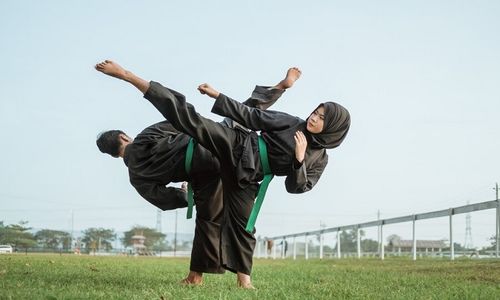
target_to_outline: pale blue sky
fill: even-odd
[[[156,209],[140,198],[128,182],[127,170],[122,161],[101,154],[95,146],[95,137],[101,130],[119,128],[134,136],[145,127],[163,118],[134,88],[96,72],[92,67],[100,60],[111,58],[147,79],[159,81],[185,94],[201,113],[219,121],[219,116],[210,114],[211,100],[197,93],[196,86],[205,81],[236,99],[245,99],[255,84],[273,84],[280,80],[289,66],[299,66],[303,72],[302,77],[274,108],[305,118],[317,103],[327,100],[339,101],[350,110],[352,117],[351,132],[341,147],[330,152],[330,163],[314,190],[302,195],[287,195],[281,177],[273,180],[256,226],[259,235],[275,235],[317,229],[321,221],[329,227],[373,220],[379,209],[383,218],[435,210],[494,199],[493,183],[499,181],[500,45],[500,1],[139,1],[1,1],[0,6],[0,128],[2,166],[0,170],[0,219],[10,224],[27,219],[33,227],[69,230],[72,209],[75,230],[96,226],[126,230],[135,224],[155,227]],[[472,216],[474,243],[482,246],[494,232],[494,215],[492,211]],[[417,231],[421,238],[436,239],[448,236],[445,219],[423,224]],[[462,243],[465,230],[464,215],[456,218],[456,240]],[[180,210],[179,231],[193,232],[193,221],[182,220],[186,210]],[[173,231],[174,212],[164,212],[163,231]],[[385,234],[399,233],[409,238],[410,234],[390,226]]]

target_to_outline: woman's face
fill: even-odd
[[[313,134],[316,134],[321,133],[322,129],[323,131],[324,119],[324,108],[323,106],[319,106],[316,110],[312,112],[308,119],[307,124],[307,131]]]

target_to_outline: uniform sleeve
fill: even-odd
[[[271,106],[281,97],[285,90],[276,89],[271,87],[265,86],[259,86],[257,85],[252,92],[251,97],[242,103],[247,106],[257,108],[262,110],[266,110]]]
[[[283,130],[291,127],[300,122],[300,119],[282,112],[263,110],[247,106],[220,93],[220,94],[212,108],[212,112],[232,119],[246,127],[252,130],[272,131],[273,130]]]
[[[305,160],[300,164],[297,160],[292,163],[291,170],[290,174],[286,177],[285,184],[287,192],[297,194],[306,192],[312,189],[315,185],[321,176],[328,162],[328,157],[326,154],[320,159],[315,160],[311,166],[307,167],[307,155]]]
[[[164,211],[187,207],[187,193],[183,190],[179,188],[170,187],[152,182],[142,182],[138,183],[131,180],[132,185],[134,186],[137,191],[142,197],[153,205]]]

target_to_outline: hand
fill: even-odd
[[[302,131],[297,131],[294,137],[296,145],[295,148],[295,155],[298,162],[302,163],[305,157],[305,153],[307,148],[307,140],[305,136]]]
[[[183,182],[181,185],[181,189],[185,192],[187,192],[187,187],[188,183],[187,182]]]
[[[209,85],[205,83],[198,86],[198,90],[199,90],[201,94],[205,94],[212,98],[217,99],[220,93],[214,89]]]

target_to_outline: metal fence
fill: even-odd
[[[275,245],[277,241],[281,241],[281,257],[285,257],[287,238],[292,238],[292,256],[295,260],[297,256],[297,237],[305,237],[304,252],[305,259],[309,259],[309,246],[307,240],[309,236],[319,236],[319,258],[322,259],[324,255],[323,235],[327,233],[337,233],[337,259],[342,257],[340,238],[341,232],[345,230],[357,230],[357,251],[356,255],[359,259],[362,256],[360,231],[362,228],[379,227],[381,246],[379,255],[382,261],[385,257],[383,242],[384,237],[383,232],[384,225],[408,222],[412,222],[412,238],[413,242],[412,251],[412,257],[415,261],[417,257],[417,240],[415,232],[417,221],[442,217],[449,217],[449,230],[450,250],[447,254],[451,260],[455,260],[455,253],[453,235],[453,216],[466,213],[491,209],[496,209],[496,231],[495,235],[496,241],[496,248],[492,254],[497,258],[499,257],[500,223],[500,200],[489,201],[436,211],[399,217],[391,218],[356,224],[327,228],[318,230],[278,236],[265,239],[257,239],[257,247],[255,255],[258,257],[266,257],[270,254],[267,251],[269,241],[273,241]],[[273,256],[276,257],[276,247],[272,247],[274,250]],[[262,245],[264,248],[264,255],[262,255]]]

